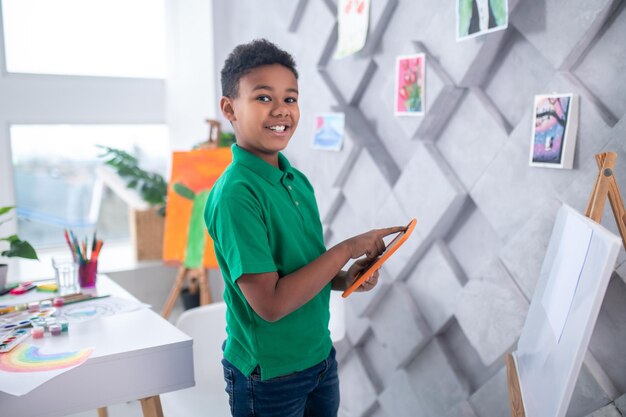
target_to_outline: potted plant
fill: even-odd
[[[38,259],[35,249],[26,241],[21,240],[17,235],[11,235],[7,237],[0,237],[0,242],[7,242],[9,246],[8,249],[0,251],[0,256],[5,257],[19,257],[29,259]],[[0,262],[0,289],[5,288],[8,270],[8,265]],[[7,206],[5,207],[0,207],[0,225],[7,222],[10,219],[3,219],[15,206]]]
[[[100,145],[96,145],[106,152],[98,156],[106,159],[105,164],[115,169],[118,175],[126,180],[128,188],[137,190],[141,196],[143,200],[151,206],[156,208],[161,217],[165,215],[165,209],[167,189],[167,183],[163,177],[156,173],[148,172],[139,167],[138,159],[123,150]]]
[[[162,251],[167,190],[167,182],[160,174],[146,171],[140,167],[138,159],[123,150],[100,145],[96,145],[105,152],[99,156],[103,158],[106,165],[112,168],[125,183],[126,188],[137,191],[138,196],[150,207],[142,208],[129,206],[129,223],[136,259],[140,261],[147,260],[158,260],[162,258]]]

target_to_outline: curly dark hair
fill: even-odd
[[[265,39],[257,39],[245,44],[241,44],[234,48],[227,58],[221,71],[221,75],[222,95],[227,97],[234,98],[238,97],[238,85],[240,78],[247,74],[253,69],[257,67],[266,65],[279,64],[291,70],[297,80],[298,76],[295,62],[292,56],[287,52],[279,48],[271,42]]]

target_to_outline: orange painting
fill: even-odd
[[[218,178],[231,162],[232,158],[231,148],[222,148],[197,150],[181,152],[173,152],[172,165],[172,175],[168,186],[163,251],[163,260],[167,263],[183,264],[188,268],[196,268],[202,265],[206,268],[218,268],[217,262],[212,241],[206,230],[202,214],[208,193]]]

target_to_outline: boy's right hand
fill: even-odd
[[[357,259],[364,255],[366,255],[368,259],[373,259],[381,255],[385,249],[384,237],[389,235],[398,233],[406,230],[406,226],[399,226],[393,227],[372,230],[344,241],[348,248],[351,259]]]

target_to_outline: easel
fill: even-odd
[[[208,136],[207,141],[199,145],[198,149],[212,149],[218,147],[221,130],[221,124],[218,120],[210,119],[205,120],[207,123],[209,128],[209,132]]]
[[[195,294],[200,290],[200,305],[205,305],[211,303],[211,297],[208,279],[208,273],[204,267],[194,268],[189,268],[182,265],[178,270],[174,284],[171,290],[162,312],[162,316],[167,319],[169,316],[179,295],[183,288],[186,280],[188,280],[188,286],[190,294]],[[221,130],[221,124],[218,120],[210,119],[206,119],[209,129],[207,141],[202,143],[198,148],[201,149],[213,149],[217,148]]]
[[[162,316],[167,319],[171,313],[171,312],[178,297],[184,286],[185,281],[189,280],[188,288],[191,294],[194,294],[200,291],[200,305],[205,305],[211,303],[211,298],[208,279],[208,273],[204,267],[191,269],[184,266],[180,266],[175,281],[162,312]]]
[[[601,222],[607,196],[610,202],[622,240],[624,246],[626,249],[626,212],[622,198],[616,181],[614,175],[614,168],[617,155],[615,152],[606,152],[595,155],[599,170],[587,207],[585,211],[585,216],[599,223]],[[506,353],[507,381],[509,397],[509,401],[512,417],[526,417],[524,409],[516,364],[512,354]]]

